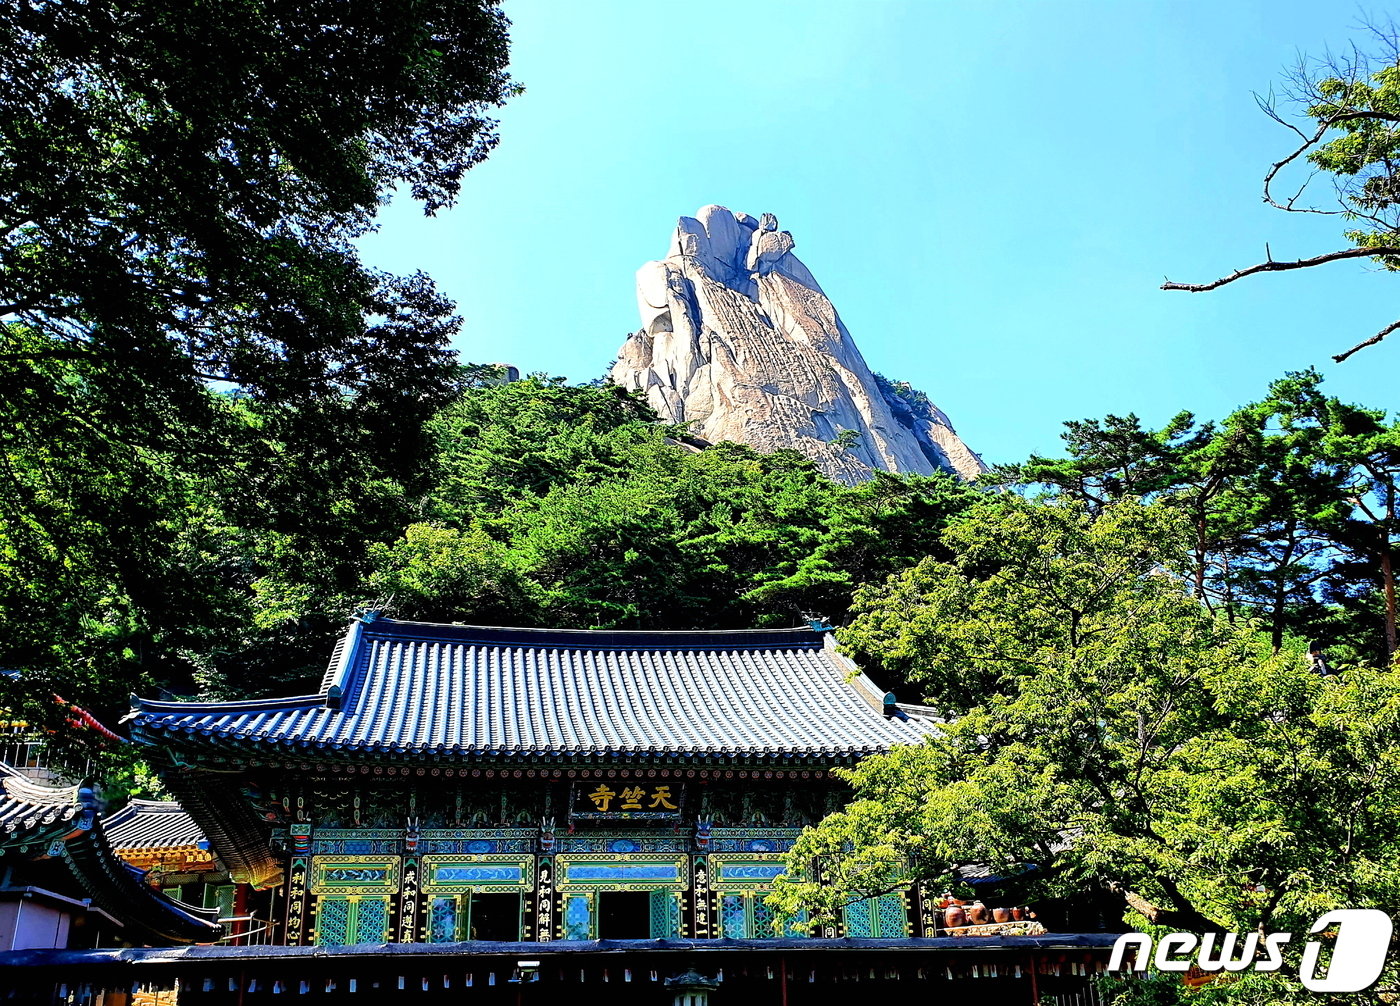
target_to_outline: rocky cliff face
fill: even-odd
[[[623,344],[611,376],[618,385],[641,390],[664,420],[688,424],[692,433],[711,441],[737,441],[764,451],[793,448],[813,459],[828,475],[849,483],[869,478],[874,470],[926,474],[942,469],[970,479],[986,469],[979,458],[963,443],[944,414],[907,385],[887,381],[872,374],[833,307],[810,272],[792,252],[794,241],[770,213],[757,218],[712,204],[679,221],[665,259],[646,263],[637,273],[637,295],[642,327]]]

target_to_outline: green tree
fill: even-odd
[[[435,484],[413,505],[425,518],[374,549],[375,570],[361,590],[364,596],[385,598],[397,613],[418,618],[583,627],[716,628],[795,623],[807,612],[842,618],[858,585],[886,575],[940,548],[936,538],[947,519],[981,494],[953,477],[909,478],[883,474],[855,488],[835,483],[795,452],[760,453],[733,443],[697,448],[679,429],[660,424],[643,402],[613,386],[572,386],[537,376],[525,381],[468,390],[430,425],[439,449],[430,469]]]
[[[0,664],[76,686],[78,701],[115,703],[129,687],[181,682],[214,631],[245,621],[248,591],[268,555],[331,561],[330,579],[349,586],[366,542],[404,521],[393,502],[422,467],[422,422],[453,397],[459,380],[448,343],[460,323],[426,277],[381,275],[360,262],[353,245],[394,190],[403,190],[431,213],[452,203],[464,173],[497,142],[490,110],[514,91],[505,72],[507,22],[488,0],[432,0],[426,3],[243,2],[42,3],[23,0],[0,13],[0,448],[0,604],[6,631]]]
[[[1338,646],[1337,654],[1383,662],[1394,653],[1396,520],[1393,507],[1400,429],[1383,411],[1351,405],[1322,393],[1320,376],[1311,369],[1275,380],[1261,400],[1238,408],[1218,423],[1199,423],[1188,413],[1182,413],[1160,430],[1145,429],[1135,415],[1065,423],[1066,458],[1031,457],[1026,463],[999,467],[995,476],[1004,484],[1030,489],[1047,488],[1096,512],[1118,500],[1158,501],[1182,514],[1192,529],[1189,576],[1194,596],[1209,608],[1232,617],[1258,617],[1266,623],[1274,648],[1281,647],[1287,634],[1322,638]]]
[[[1288,213],[1333,215],[1351,226],[1343,233],[1351,246],[1294,260],[1277,260],[1267,253],[1266,260],[1207,283],[1164,282],[1162,290],[1205,292],[1260,273],[1310,268],[1338,261],[1368,259],[1389,271],[1400,269],[1400,134],[1394,127],[1400,120],[1400,28],[1391,21],[1367,24],[1374,52],[1368,53],[1354,46],[1346,57],[1303,58],[1285,75],[1282,96],[1255,97],[1263,111],[1294,134],[1297,142],[1264,175],[1263,198],[1270,206]],[[1399,320],[1333,358],[1340,363],[1362,349],[1376,344],[1400,327]],[[1310,197],[1310,190],[1317,175],[1327,176],[1329,192],[1321,204]],[[1290,177],[1293,170],[1305,170],[1301,183]]]
[[[857,616],[841,640],[856,655],[901,663],[949,722],[930,742],[864,761],[845,774],[855,790],[852,804],[803,834],[789,857],[791,877],[773,897],[784,910],[830,919],[844,903],[919,879],[956,886],[958,867],[977,865],[1020,878],[1035,897],[1111,892],[1148,923],[1198,931],[1288,930],[1335,906],[1394,908],[1400,871],[1400,831],[1392,812],[1400,792],[1400,684],[1392,673],[1353,666],[1341,679],[1314,676],[1295,649],[1276,653],[1248,624],[1235,624],[1206,610],[1189,591],[1190,525],[1167,506],[1124,501],[1091,515],[1080,503],[1006,497],[975,508],[944,532],[955,560],[923,563],[857,595]]]

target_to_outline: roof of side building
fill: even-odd
[[[213,942],[222,932],[215,919],[217,913],[182,904],[147,885],[144,873],[130,866],[118,857],[98,813],[99,797],[91,785],[49,786],[30,781],[8,766],[0,763],[0,857],[15,856],[20,862],[41,856],[62,862],[79,892],[110,917],[121,921],[131,937],[150,942]]]
[[[134,799],[121,809],[102,818],[110,842],[119,855],[135,851],[197,848],[206,839],[201,831],[179,803]]]
[[[77,785],[59,787],[43,785],[27,778],[7,765],[0,764],[0,848],[41,845],[75,831],[83,825],[82,816],[85,810]]]

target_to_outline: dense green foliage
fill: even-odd
[[[853,591],[940,550],[936,538],[946,521],[981,494],[955,478],[881,476],[855,488],[835,483],[794,452],[764,455],[732,443],[699,450],[630,395],[613,386],[568,386],[556,378],[503,383],[480,368],[463,368],[458,397],[423,425],[426,452],[416,473],[391,479],[370,459],[346,458],[323,474],[306,466],[297,509],[281,522],[239,488],[247,470],[210,474],[172,470],[151,510],[169,536],[160,554],[126,556],[181,594],[144,622],[121,623],[124,599],[99,596],[107,582],[91,578],[83,630],[64,641],[95,669],[92,679],[62,678],[61,689],[89,703],[120,700],[128,689],[160,687],[218,695],[287,693],[315,682],[333,637],[353,611],[368,605],[404,618],[553,627],[712,628],[797,624],[808,613],[843,619]],[[52,607],[70,600],[40,595],[33,600],[36,624],[53,625]],[[244,398],[211,395],[218,406],[236,414],[250,407]]]
[[[853,650],[881,653],[921,686],[949,724],[930,743],[866,760],[849,773],[855,802],[804,834],[789,858],[794,879],[774,896],[784,909],[827,919],[853,898],[885,892],[916,878],[957,888],[959,867],[978,866],[1020,881],[1035,899],[1109,892],[1148,923],[1188,931],[1302,931],[1324,910],[1340,906],[1395,908],[1400,874],[1400,681],[1392,672],[1352,666],[1340,678],[1314,675],[1295,644],[1276,652],[1250,623],[1211,613],[1188,589],[1193,527],[1167,503],[1116,502],[1093,511],[1077,500],[1031,501],[1007,495],[982,504],[952,523],[943,536],[951,561],[928,560],[857,595],[854,620],[841,637]]]
[[[944,523],[979,494],[952,477],[910,478],[883,476],[854,488],[832,482],[794,452],[764,455],[731,443],[700,450],[685,443],[683,431],[660,425],[646,406],[614,386],[578,387],[539,377],[469,390],[427,424],[435,450],[424,472],[425,491],[409,500],[414,519],[369,546],[362,578],[349,590],[301,565],[279,567],[257,582],[264,622],[300,620],[307,611],[346,611],[363,602],[402,618],[558,627],[715,628],[795,624],[807,613],[842,618],[854,589],[926,556]],[[234,687],[256,687],[256,682],[240,677]]]
[[[700,451],[680,441],[681,431],[659,428],[647,409],[615,387],[569,388],[534,381],[469,394],[434,420],[440,481],[423,506],[437,528],[501,542],[497,560],[504,575],[522,586],[514,616],[540,625],[681,628],[794,624],[806,611],[840,618],[856,585],[885,575],[923,556],[947,517],[969,502],[974,493],[953,477],[914,478],[882,477],[852,489],[831,481],[795,452],[764,455],[731,443]],[[382,551],[375,582],[394,587],[396,606],[417,616],[473,615],[472,610],[443,605],[431,591],[403,589],[414,575],[421,526],[411,529],[403,545]]]
[[[394,189],[403,189],[431,212],[452,202],[465,172],[495,145],[494,121],[484,113],[508,97],[506,21],[489,1],[441,0],[410,4],[387,2],[36,2],[0,6],[0,442],[0,667],[23,669],[30,715],[52,718],[44,697],[51,688],[109,708],[129,687],[189,681],[189,670],[250,628],[237,603],[265,552],[298,556],[339,576],[423,461],[422,421],[456,394],[456,372],[448,344],[459,323],[427,278],[386,276],[361,264],[353,244]]]
[[[960,868],[1013,876],[1021,896],[1051,904],[1112,897],[1138,926],[1191,931],[1302,931],[1327,908],[1400,905],[1400,835],[1393,812],[1400,794],[1400,680],[1395,677],[1396,478],[1400,470],[1400,422],[1323,394],[1315,372],[1285,375],[1260,399],[1211,424],[1184,413],[1154,431],[1132,416],[1066,423],[1067,455],[1000,467],[992,479],[1017,493],[991,496],[951,522],[942,539],[950,558],[932,557],[858,593],[841,644],[857,659],[917,688],[949,724],[930,744],[867,760],[849,775],[855,801],[804,835],[790,858],[792,878],[773,899],[785,910],[829,918],[852,899],[884,892],[915,879],[956,888]],[[1306,1000],[1296,981],[1277,975],[1254,975],[1188,995],[1192,1002],[1277,1003]],[[1114,988],[1120,1003],[1176,1003],[1185,993],[1176,976]],[[1304,652],[1310,640],[1338,673],[1324,678]]]
[[[1120,499],[1159,500],[1181,514],[1191,529],[1188,576],[1194,594],[1206,607],[1232,618],[1257,617],[1265,621],[1276,649],[1289,634],[1322,642],[1337,659],[1387,663],[1396,651],[1395,569],[1400,536],[1395,506],[1400,470],[1400,424],[1381,411],[1351,405],[1322,393],[1320,376],[1310,371],[1275,380],[1262,400],[1239,408],[1218,423],[1200,423],[1184,412],[1158,431],[1144,429],[1135,415],[1067,423],[1065,458],[1036,458],[998,470],[1004,484],[1047,488],[1096,509]]]

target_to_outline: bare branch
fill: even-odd
[[[1368,339],[1363,341],[1345,352],[1333,356],[1334,361],[1339,363],[1344,361],[1352,355],[1362,349],[1377,344],[1390,334],[1400,328],[1400,320],[1387,326]]]
[[[1383,246],[1346,249],[1300,260],[1284,261],[1269,260],[1235,272],[1223,278],[1205,284],[1186,284],[1167,281],[1159,288],[1163,290],[1202,292],[1213,290],[1247,276],[1263,272],[1295,270],[1347,259],[1400,255],[1400,246]]]
[[[1294,124],[1285,119],[1277,110],[1275,106],[1276,99],[1271,88],[1267,99],[1257,93],[1253,95],[1257,105],[1261,111],[1274,121],[1293,131],[1306,143],[1311,142],[1305,133]]]
[[[1282,209],[1286,207],[1276,201],[1271,193],[1271,186],[1275,178],[1282,169],[1301,155],[1318,142],[1327,129],[1327,125],[1320,126],[1313,136],[1309,138],[1290,124],[1275,115],[1275,119],[1294,129],[1303,138],[1303,142],[1288,155],[1279,161],[1274,162],[1264,178],[1263,187],[1263,195],[1264,201],[1271,205]]]

